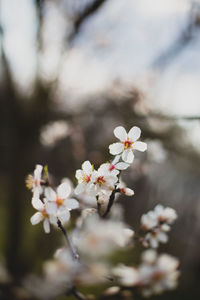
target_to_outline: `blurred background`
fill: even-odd
[[[179,258],[181,262],[180,267],[182,273],[179,288],[175,291],[151,299],[198,299],[200,292],[199,280],[200,276],[200,183],[200,41],[200,1],[184,0],[17,0],[0,0],[0,7],[0,299],[31,299],[22,288],[21,283],[28,273],[40,272],[43,261],[51,258],[56,248],[62,245],[62,239],[55,229],[51,235],[44,235],[40,225],[34,227],[28,222],[34,211],[30,204],[31,194],[26,190],[24,181],[27,174],[32,172],[36,163],[48,164],[50,172],[55,176],[57,182],[64,177],[68,177],[75,183],[74,174],[84,160],[89,159],[97,166],[104,161],[109,159],[108,145],[114,141],[113,130],[117,125],[122,125],[128,129],[136,125],[142,129],[142,139],[148,143],[148,153],[136,155],[135,163],[125,174],[124,179],[129,187],[135,190],[135,197],[122,200],[125,210],[126,220],[134,229],[138,229],[141,215],[159,203],[176,209],[179,217],[172,229],[169,243],[161,248],[161,252],[165,251]]]

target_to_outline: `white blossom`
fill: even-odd
[[[141,132],[140,128],[135,126],[130,129],[128,133],[126,131],[123,126],[119,126],[114,129],[114,134],[120,141],[121,142],[114,143],[109,146],[109,150],[112,155],[116,155],[121,154],[122,156],[123,161],[127,163],[132,163],[134,159],[133,149],[134,150],[136,150],[144,152],[147,148],[147,144],[137,140],[140,138]]]
[[[121,155],[116,155],[114,159],[111,163],[105,163],[100,166],[101,170],[104,170],[105,172],[109,172],[113,175],[116,176],[120,173],[118,172],[126,169],[130,166],[128,163],[123,162],[119,162]]]
[[[156,252],[152,250],[147,250],[145,254],[143,254],[142,258],[143,262],[138,268],[140,280],[140,285],[143,285],[142,292],[143,296],[149,296],[153,294],[159,294],[166,290],[174,289],[177,285],[177,281],[179,274],[177,270],[179,263],[177,259],[171,256],[166,254],[162,254],[158,256]]]
[[[33,194],[33,197],[39,197],[39,196],[43,191],[43,189],[41,185],[41,181],[43,166],[37,164],[34,171],[33,175],[29,174],[27,177],[26,182],[26,187],[31,190],[32,190]]]
[[[51,215],[48,213],[47,212],[46,205],[47,203],[45,199],[44,198],[44,203],[38,198],[34,197],[32,200],[32,204],[35,209],[39,211],[37,212],[32,216],[30,220],[33,226],[34,225],[35,225],[41,222],[41,221],[43,222],[43,226],[45,233],[49,233],[50,231],[50,223],[56,225],[57,219],[56,220],[55,216]]]
[[[62,222],[66,222],[69,220],[70,216],[70,211],[79,207],[79,205],[78,201],[74,199],[69,197],[71,193],[71,187],[69,183],[67,182],[63,182],[65,183],[60,184],[57,189],[57,193],[51,188],[49,187],[45,189],[45,194],[46,198],[48,201],[46,207],[48,214],[53,215],[59,218]]]
[[[142,255],[142,263],[137,267],[129,267],[124,265],[120,265],[113,269],[113,274],[118,278],[119,282],[122,286],[129,287],[137,286],[140,289],[143,296],[150,296],[153,294],[159,294],[166,290],[174,289],[177,285],[177,281],[179,274],[177,270],[179,263],[177,259],[169,255],[165,254],[159,255],[153,250],[146,250]]]
[[[80,169],[76,171],[76,175],[75,175],[78,181],[78,184],[74,191],[76,193],[74,194],[79,194],[85,192],[85,191],[89,193],[92,185],[93,185],[92,177],[93,173],[93,167],[89,161],[85,161],[82,165],[82,170]]]
[[[131,240],[133,236],[134,232],[126,227],[124,223],[111,220],[104,220],[99,218],[98,215],[92,215],[87,217],[84,221],[83,225],[79,232],[76,232],[73,238],[74,245],[78,248],[80,254],[91,257],[95,257],[104,255],[108,254],[118,248],[126,246]]]
[[[168,207],[164,208],[162,205],[158,205],[153,209],[155,210],[150,211],[146,214],[143,214],[141,218],[141,229],[145,232],[146,232],[144,239],[149,245],[149,246],[153,248],[157,248],[159,245],[159,243],[165,243],[168,241],[168,237],[167,233],[170,229],[170,225],[176,220],[177,216],[177,215],[174,209]]]

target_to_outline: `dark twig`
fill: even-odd
[[[115,198],[115,194],[121,191],[119,190],[121,189],[114,189],[112,192],[111,197],[110,195],[109,202],[107,208],[105,212],[102,216],[102,218],[106,218],[110,211],[114,203]]]
[[[63,226],[60,220],[58,218],[57,223],[58,227],[60,228],[64,235],[66,240],[69,247],[70,252],[74,260],[78,260],[79,257],[75,250],[73,248],[69,239],[69,238],[68,234],[66,230]]]
[[[87,5],[85,9],[78,15],[74,23],[74,30],[71,36],[70,35],[70,40],[74,40],[73,39],[79,31],[80,28],[82,24],[87,18],[98,10],[107,0],[94,0],[91,4]]]
[[[80,293],[75,286],[73,287],[68,291],[66,295],[68,296],[73,295],[74,295],[75,298],[81,300],[86,300],[86,299],[83,294]]]

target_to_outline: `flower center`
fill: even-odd
[[[100,176],[97,178],[95,183],[96,183],[101,186],[104,182],[105,184],[105,181],[104,176]]]
[[[152,280],[157,282],[160,281],[164,276],[164,274],[162,272],[156,271],[153,273],[152,279],[154,279]]]
[[[60,198],[59,197],[58,195],[56,199],[56,203],[58,206],[62,206],[64,203],[64,199]]]
[[[82,182],[89,183],[91,180],[91,175],[86,175],[82,177]]]
[[[111,164],[110,163],[109,170],[110,172],[114,170],[115,169],[115,165]]]
[[[48,218],[49,217],[46,211],[46,209],[43,209],[41,212],[44,218]]]
[[[133,142],[132,142],[128,139],[123,142],[124,146],[124,148],[125,150],[130,148],[131,150],[132,148],[132,146]]]

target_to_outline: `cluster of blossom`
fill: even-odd
[[[142,262],[138,268],[130,267],[123,265],[116,267],[113,271],[114,275],[118,278],[119,282],[123,287],[133,288],[139,288],[143,296],[149,297],[153,294],[160,294],[166,290],[171,290],[177,287],[177,281],[179,274],[177,270],[179,263],[177,259],[169,255],[165,254],[158,255],[155,250],[146,250],[142,255]]]
[[[120,193],[129,196],[133,195],[134,191],[126,186],[120,177],[122,171],[127,169],[134,160],[134,150],[145,151],[147,148],[147,144],[138,140],[141,134],[141,130],[135,126],[127,133],[123,126],[115,127],[114,134],[120,141],[109,146],[110,154],[115,156],[112,162],[103,163],[96,171],[90,161],[83,162],[81,169],[77,170],[75,176],[79,184],[74,188],[70,180],[65,180],[54,190],[50,183],[47,167],[37,165],[33,175],[29,175],[26,182],[28,188],[32,190],[32,205],[37,211],[31,218],[31,223],[35,225],[42,221],[46,233],[50,233],[50,224],[58,226],[64,234],[67,242],[67,246],[57,251],[53,260],[46,262],[44,268],[44,278],[34,282],[38,286],[37,293],[42,293],[41,280],[44,287],[51,286],[55,295],[66,292],[80,298],[77,294],[76,286],[98,284],[107,281],[111,278],[116,277],[119,284],[117,291],[121,291],[120,286],[129,288],[138,287],[144,296],[170,289],[176,286],[178,274],[176,270],[178,266],[177,260],[167,255],[158,256],[153,250],[142,254],[142,264],[136,268],[124,266],[113,267],[109,261],[110,256],[116,251],[133,247],[136,241],[142,242],[144,246],[157,248],[160,242],[167,242],[166,232],[170,230],[170,226],[176,218],[176,212],[172,209],[157,205],[154,209],[141,217],[141,229],[137,235],[123,220],[121,206],[115,203],[116,197]],[[74,222],[75,226],[69,236],[63,225],[70,220],[70,213],[71,209],[78,209],[78,216]],[[43,296],[36,294],[38,298],[47,297],[47,287]],[[27,281],[26,286],[31,290],[32,283]]]
[[[33,194],[32,201],[32,206],[38,211],[31,218],[31,222],[33,226],[43,221],[43,226],[46,233],[50,233],[50,224],[56,225],[59,218],[63,223],[67,222],[70,218],[70,211],[79,207],[79,204],[77,200],[70,197],[72,193],[71,187],[69,182],[65,182],[61,183],[55,191],[48,185],[48,177],[42,176],[42,172],[43,168],[41,165],[36,165],[35,171],[33,176],[29,175],[26,182],[27,187],[32,190]]]
[[[176,219],[177,217],[176,211],[173,209],[168,207],[164,208],[162,205],[158,205],[153,209],[155,210],[150,211],[146,214],[143,214],[141,218],[141,229],[145,235],[144,238],[144,242],[148,245],[153,248],[157,248],[159,245],[159,243],[165,243],[168,241],[168,237],[167,232],[171,230],[170,225],[172,225]]]

